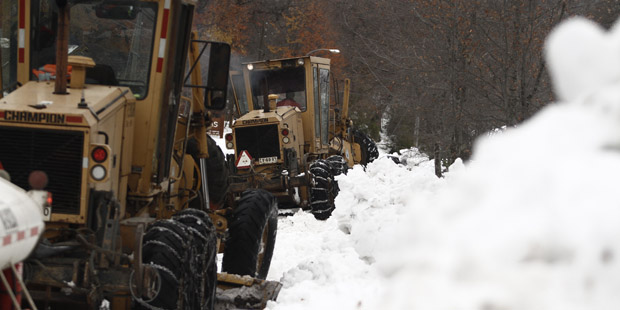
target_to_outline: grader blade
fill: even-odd
[[[248,276],[243,276],[221,273],[218,276],[218,283],[215,306],[215,310],[242,309],[264,309],[269,300],[276,300],[282,286],[280,282],[256,279]]]

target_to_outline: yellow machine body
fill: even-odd
[[[114,309],[129,309],[138,300],[136,290],[146,294],[158,286],[153,267],[142,265],[142,240],[148,227],[159,220],[166,220],[198,201],[217,229],[217,248],[222,249],[222,239],[227,233],[227,216],[235,201],[209,201],[206,184],[208,176],[201,163],[210,157],[209,144],[206,133],[210,123],[208,110],[224,108],[230,47],[226,44],[195,40],[191,30],[195,1],[183,0],[141,0],[64,1],[48,0],[2,0],[1,19],[3,60],[10,62],[2,68],[0,84],[8,95],[0,98],[0,161],[16,185],[27,189],[29,172],[43,170],[49,178],[47,189],[53,196],[51,215],[42,238],[54,250],[42,256],[36,252],[30,271],[28,285],[38,303],[60,310],[70,304],[72,308],[97,308],[104,297],[110,300]],[[262,305],[277,295],[281,284],[254,279],[250,283],[233,274],[220,278],[220,283],[229,286],[268,285],[270,297],[262,300]],[[70,258],[54,255],[79,246],[90,256]],[[200,73],[200,61],[208,60],[209,73]],[[71,298],[63,292],[69,282],[74,283]],[[190,140],[195,149],[191,154],[187,151]]]

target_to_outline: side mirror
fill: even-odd
[[[204,89],[204,105],[206,109],[211,109],[222,110],[226,105],[229,76],[230,53],[231,53],[230,45],[225,43],[196,40],[192,40],[192,44],[197,43],[203,44],[199,50],[199,54],[194,62],[191,66],[185,81],[185,87],[198,88]],[[192,73],[199,65],[202,73],[202,82],[198,85],[196,80],[192,78],[191,85],[186,82],[192,77]]]

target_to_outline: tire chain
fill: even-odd
[[[329,163],[326,160],[320,159],[311,164],[309,170],[314,177],[314,184],[311,188],[310,192],[311,196],[311,200],[310,204],[312,213],[316,219],[324,220],[330,217],[335,208],[333,199],[337,193],[334,192],[335,188],[333,180],[332,169]]]
[[[374,141],[371,139],[364,133],[358,130],[353,130],[354,137],[354,141],[359,144],[362,149],[362,153],[366,155],[362,159],[362,165],[366,165],[371,162],[378,158],[379,154],[377,147]]]
[[[326,159],[331,169],[332,174],[333,176],[337,176],[341,174],[345,174],[346,175],[348,170],[348,166],[346,160],[340,155],[332,155]]]
[[[162,283],[160,291],[156,297],[148,302],[139,299],[135,300],[143,307],[149,309],[178,309],[179,294],[183,295],[183,304],[185,309],[212,309],[215,298],[215,288],[217,273],[217,266],[215,261],[216,241],[214,234],[215,229],[209,217],[205,212],[194,209],[187,209],[178,213],[171,219],[157,221],[149,228],[144,237],[143,262],[159,271],[160,279]],[[178,291],[181,286],[184,292]],[[176,290],[177,294],[173,294]]]

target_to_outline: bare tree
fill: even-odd
[[[207,3],[203,10],[210,13],[219,12],[223,16],[201,22],[212,32],[227,38],[245,59],[251,60],[300,55],[315,48],[334,47],[341,49],[343,55],[334,58],[333,66],[340,78],[349,76],[353,81],[351,113],[355,124],[377,139],[382,119],[388,119],[387,133],[397,149],[415,145],[432,154],[436,144],[448,160],[468,156],[474,139],[487,131],[504,126],[514,126],[525,120],[553,99],[542,53],[545,38],[554,26],[563,19],[577,14],[598,20],[608,27],[614,22],[620,11],[620,0],[549,0],[545,1],[525,0],[333,0],[227,1],[218,0]]]

